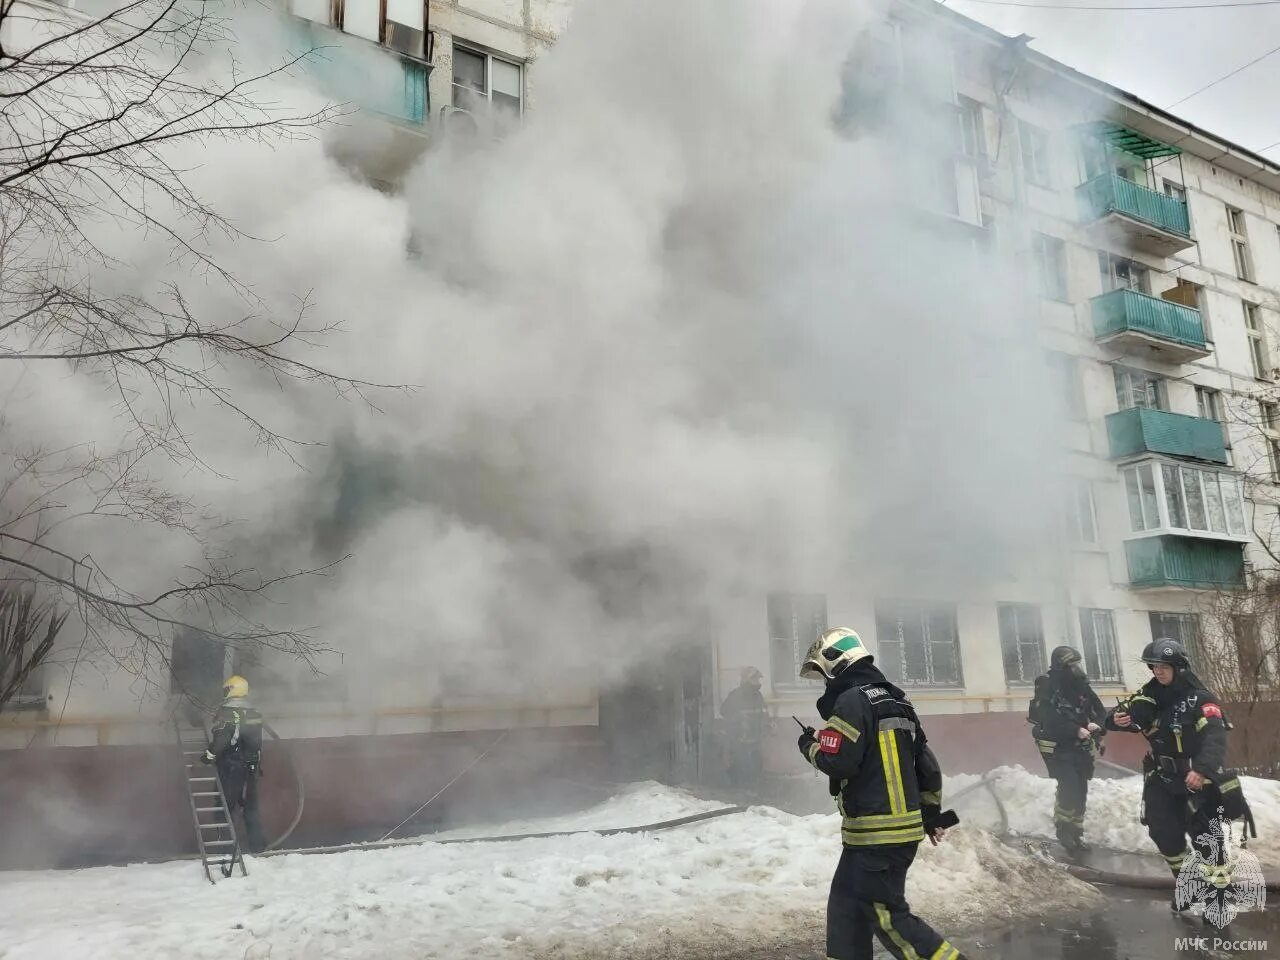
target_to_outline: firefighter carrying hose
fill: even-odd
[[[1078,652],[1069,646],[1058,646],[1051,654],[1049,671],[1036,679],[1034,696],[1030,703],[1027,720],[1034,724],[1033,737],[1050,775],[1056,782],[1054,822],[1058,840],[1067,851],[1076,853],[1090,849],[1083,837],[1089,782],[1094,772],[1094,761],[1099,752],[1106,712],[1101,702],[1090,686]]]
[[[1156,639],[1145,647],[1142,657],[1154,676],[1138,693],[1112,710],[1105,723],[1110,730],[1141,732],[1150,746],[1143,762],[1144,785],[1141,820],[1176,878],[1191,851],[1186,842],[1189,834],[1205,869],[1217,871],[1211,881],[1218,887],[1230,882],[1230,866],[1223,860],[1222,849],[1211,841],[1217,832],[1214,822],[1221,809],[1224,820],[1251,819],[1238,776],[1225,767],[1228,724],[1217,698],[1193,673],[1184,647],[1174,639]],[[1181,913],[1191,904],[1180,903],[1176,891],[1170,908]]]
[[[965,960],[958,950],[911,911],[904,893],[907,872],[925,835],[936,845],[945,832],[940,824],[942,772],[927,743],[919,718],[903,692],[883,677],[856,632],[844,627],[827,630],[810,648],[800,672],[801,677],[825,680],[826,690],[816,705],[826,725],[819,732],[806,727],[797,742],[803,756],[830,780],[830,788],[842,815],[842,854],[831,884],[827,912],[827,960],[871,960],[873,932],[892,957],[900,959]]]

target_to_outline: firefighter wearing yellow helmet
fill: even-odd
[[[248,849],[252,852],[260,852],[266,845],[259,813],[258,794],[258,779],[261,775],[262,716],[249,702],[249,684],[244,677],[235,674],[226,680],[223,687],[224,701],[213,719],[211,740],[201,760],[207,764],[216,764],[219,778],[226,798],[229,813],[234,817],[237,811],[241,812]]]
[[[919,718],[903,691],[888,681],[854,629],[836,628],[824,632],[809,648],[800,676],[824,681],[827,687],[816,706],[826,725],[819,730],[805,728],[797,742],[802,755],[820,772],[827,775],[842,818],[842,854],[833,878],[828,899],[826,956],[831,960],[871,960],[874,934],[891,956],[900,959],[919,957],[934,960],[964,960],[958,949],[912,912],[904,894],[907,872],[925,835],[935,844],[941,839],[941,770],[927,743]]]

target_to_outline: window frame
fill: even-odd
[[[1138,368],[1117,364],[1112,367],[1115,386],[1118,409],[1122,411],[1137,407],[1159,410],[1168,412],[1167,377]],[[1143,395],[1149,398],[1154,387],[1155,400],[1154,405],[1133,403],[1135,380],[1143,380]]]
[[[1240,543],[1249,542],[1243,484],[1240,474],[1231,471],[1213,469],[1169,459],[1150,458],[1123,465],[1118,471],[1130,522],[1130,531],[1126,539],[1172,534]],[[1199,505],[1205,517],[1206,528],[1191,527],[1191,510],[1187,502],[1188,475],[1193,475],[1199,495]],[[1214,503],[1208,495],[1207,476],[1215,476],[1216,509],[1222,512],[1224,530],[1212,530]],[[1172,495],[1184,521],[1182,525],[1174,524],[1170,504],[1170,492],[1166,479],[1169,471],[1175,471],[1178,481]],[[1148,523],[1148,506],[1155,503],[1155,524]],[[1142,526],[1135,525],[1134,506],[1140,506]],[[1234,502],[1229,504],[1225,484],[1230,484]],[[1151,486],[1147,487],[1142,471],[1149,471]],[[1239,532],[1232,531],[1234,525]]]
[[[1069,302],[1069,274],[1067,260],[1067,243],[1061,238],[1035,231],[1032,232],[1032,249],[1035,265],[1038,290],[1041,297],[1052,301],[1065,303]]]
[[[292,0],[287,6],[289,15],[310,23],[315,23],[338,31],[345,36],[378,44],[394,54],[422,63],[429,63],[431,54],[431,37],[428,12],[425,3],[422,9],[421,24],[402,23],[387,16],[387,4],[375,1],[378,19],[377,40],[352,31],[346,28],[346,0],[340,4],[325,3],[325,20],[317,20],[296,11]],[[392,25],[400,25],[420,33],[422,49],[420,54],[406,51],[388,42],[393,32]]]
[[[1186,197],[1187,197],[1185,185],[1171,180],[1167,178],[1162,178],[1162,185],[1164,194],[1169,197],[1183,203],[1187,202]]]
[[[1096,546],[1100,543],[1096,501],[1092,480],[1081,477],[1071,477],[1068,482],[1065,505],[1068,534],[1073,544],[1081,546]]]
[[[1246,333],[1249,343],[1249,350],[1255,379],[1264,380],[1269,379],[1269,356],[1260,313],[1261,305],[1248,300],[1241,301]]]
[[[1089,680],[1101,684],[1123,684],[1123,679],[1120,667],[1118,646],[1115,628],[1114,613],[1111,609],[1082,607],[1077,609],[1081,636],[1081,645]],[[1106,625],[1108,649],[1104,650],[1098,635],[1099,614]],[[1089,662],[1091,652],[1097,669]]]
[[[1028,183],[1046,189],[1053,189],[1052,138],[1049,130],[1025,120],[1019,120],[1019,141],[1021,164],[1024,178]]]
[[[904,688],[964,689],[962,647],[959,635],[957,606],[953,603],[896,599],[874,601],[877,642],[877,664],[892,682]],[[903,629],[908,622],[913,626],[918,624],[921,645],[920,656],[926,676],[922,678],[906,677],[908,640]],[[954,677],[939,678],[935,666],[935,645],[950,647],[955,669]],[[946,620],[951,636],[941,640],[933,639],[933,625],[940,620]],[[891,667],[889,647],[893,644],[901,644],[897,660]],[[891,640],[885,627],[892,623],[895,635]]]
[[[800,677],[799,670],[812,643],[830,627],[826,594],[791,591],[770,591],[765,598],[766,627],[768,636],[771,688],[776,692],[809,694],[823,685],[821,681]],[[783,658],[779,652],[785,645],[790,647],[790,662],[787,667],[789,680],[783,678]],[[775,628],[784,620],[790,625],[785,637]],[[811,629],[813,636],[808,635],[806,629]]]
[[[526,74],[527,62],[518,60],[508,55],[497,53],[482,46],[455,37],[452,48],[455,57],[459,50],[484,59],[484,78],[485,90],[481,92],[468,85],[458,84],[451,66],[450,85],[450,104],[455,109],[470,109],[464,104],[458,104],[455,99],[455,91],[459,89],[465,90],[469,95],[483,97],[492,109],[493,103],[493,62],[497,61],[515,67],[519,73],[519,103],[515,116],[516,120],[523,117],[526,105]]]
[[[1256,276],[1249,246],[1246,217],[1243,209],[1226,205],[1228,231],[1233,253],[1233,259],[1237,278],[1253,284]]]
[[[1041,605],[1022,602],[998,602],[997,607],[998,630],[1006,685],[1012,687],[1021,687],[1033,685],[1036,678],[1045,672],[1047,668],[1045,653],[1045,635]],[[1024,658],[1024,648],[1034,649],[1036,656],[1029,675]],[[1021,675],[1017,677],[1010,676],[1010,650],[1011,646]],[[1014,633],[1012,637],[1007,635],[1006,628],[1011,622]],[[1026,637],[1023,629],[1024,617],[1029,630]]]

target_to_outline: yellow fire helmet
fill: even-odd
[[[857,633],[850,628],[839,627],[826,630],[810,647],[800,671],[800,676],[807,679],[833,679],[857,661],[873,657]]]
[[[247,697],[249,693],[249,686],[248,682],[244,677],[237,675],[233,675],[226,680],[223,686],[224,699],[239,698]]]

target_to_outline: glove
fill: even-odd
[[[216,759],[215,755],[209,750],[207,749],[201,757],[201,762],[206,765],[214,763]]]
[[[817,742],[814,728],[810,727],[806,727],[798,737],[797,744],[800,751],[808,760],[808,752],[811,746]]]

